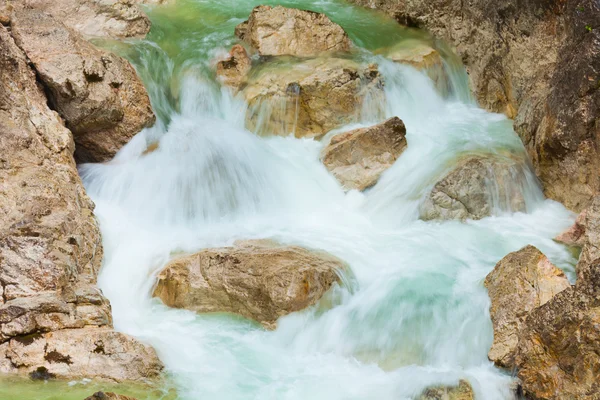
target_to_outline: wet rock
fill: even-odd
[[[48,15],[35,10],[24,10],[13,14],[12,33],[18,46],[23,50],[32,63],[49,96],[50,103],[64,119],[67,126],[74,134],[76,145],[76,157],[79,162],[96,162],[108,160],[139,131],[153,124],[155,119],[148,96],[142,83],[132,66],[125,60],[111,53],[98,49],[83,39],[79,35]]]
[[[406,129],[403,123],[397,116],[372,127],[358,129],[333,136],[328,146],[323,150],[322,159],[325,166],[338,180],[346,189],[364,190],[376,184],[381,174],[393,164],[406,148],[407,144],[406,137]]]
[[[128,396],[120,395],[110,392],[97,392],[90,396],[85,399],[86,400],[138,400],[136,399]]]
[[[358,120],[361,110],[366,98],[383,98],[382,81],[376,66],[362,66],[354,61],[335,58],[314,59],[292,64],[269,63],[251,75],[242,93],[250,106],[246,118],[246,125],[249,130],[261,133],[287,135],[292,133],[297,137],[313,137],[321,135],[333,129]]]
[[[424,391],[418,398],[418,400],[471,400],[475,399],[472,387],[468,382],[464,380],[460,380],[458,386],[451,387],[445,386],[429,388]]]
[[[585,279],[578,280],[575,286],[561,292],[548,302],[530,313],[519,336],[519,342],[515,360],[524,393],[530,398],[543,399],[597,399],[600,392],[600,355],[598,351],[600,340],[600,259],[591,264]]]
[[[265,240],[238,241],[232,247],[228,247],[203,250],[195,254],[173,260],[160,272],[153,295],[161,299],[167,306],[192,310],[198,312],[225,312],[236,313],[259,322],[268,328],[274,328],[279,317],[305,308],[315,304],[332,285],[340,280],[339,275],[345,266],[340,260],[327,254],[308,250],[298,247],[280,245],[274,242]]]
[[[600,117],[600,86],[598,82],[598,66],[600,62],[600,5],[595,1],[560,0],[536,0],[518,4],[509,0],[492,1],[476,0],[469,2],[438,0],[353,0],[351,2],[386,11],[399,21],[426,28],[435,35],[449,41],[465,63],[473,89],[480,105],[489,110],[504,113],[515,120],[515,129],[525,145],[547,196],[578,212],[589,205],[593,196],[600,191],[600,148],[597,144],[600,137],[600,125],[596,123]]]
[[[229,54],[228,58],[217,63],[216,74],[219,81],[225,85],[237,90],[246,80],[251,67],[251,60],[243,46],[238,44],[233,46]]]
[[[350,41],[347,35],[341,27],[330,20],[326,15],[314,12],[288,8],[280,6],[258,6],[253,9],[248,20],[236,28],[235,34],[254,48],[263,56],[275,56],[288,55],[300,57],[316,56],[323,52],[344,51],[349,50]]]
[[[525,200],[523,196],[521,183],[525,166],[510,158],[474,156],[469,156],[458,163],[447,175],[434,185],[432,190],[423,201],[420,207],[420,215],[422,220],[447,220],[454,219],[461,220],[472,219],[476,220],[492,215],[495,209],[499,209],[503,211],[525,211]]]
[[[529,312],[546,303],[558,293],[571,286],[564,273],[550,262],[546,256],[533,246],[527,246],[520,250],[509,254],[500,261],[486,278],[484,283],[491,300],[490,313],[494,329],[494,338],[492,346],[488,354],[489,359],[499,366],[507,368],[514,368],[514,355],[517,348],[519,333]]]
[[[153,349],[124,334],[115,331],[110,328],[99,328],[90,327],[81,329],[67,329],[41,334],[13,338],[0,346],[0,373],[15,373],[35,375],[61,379],[74,379],[89,378],[120,382],[158,378],[162,370],[162,365]]]

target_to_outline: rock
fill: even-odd
[[[85,399],[86,400],[138,400],[136,399],[128,396],[120,395],[110,392],[97,392],[90,396]]]
[[[108,38],[142,38],[149,32],[151,25],[150,20],[141,9],[139,5],[145,3],[156,3],[156,1],[132,0],[63,0],[59,1],[51,0],[27,0],[26,2],[11,1],[16,10],[33,9],[49,14],[70,28],[89,38],[95,37]]]
[[[297,137],[312,137],[319,136],[335,128],[357,121],[366,96],[384,98],[381,78],[375,66],[364,67],[351,60],[335,58],[326,59],[313,59],[290,65],[281,65],[277,63],[268,63],[260,69],[252,74],[242,92],[249,105],[249,109],[246,118],[246,125],[249,130],[262,133],[286,135],[292,133]]]
[[[46,333],[14,338],[0,346],[0,372],[28,374],[32,376],[42,373],[50,377],[62,379],[74,379],[89,378],[119,382],[158,378],[163,368],[153,349],[124,334],[115,331],[110,328],[97,328],[89,327],[81,329],[67,329]]]
[[[282,245],[266,240],[237,241],[233,247],[228,247],[203,250],[195,254],[173,260],[160,272],[153,295],[161,299],[167,306],[192,310],[198,312],[225,312],[236,313],[259,322],[268,328],[274,328],[279,317],[305,308],[315,304],[332,285],[340,280],[340,275],[346,266],[338,259],[324,253],[310,251],[299,247]]]
[[[288,55],[300,57],[309,57],[318,55],[324,52],[347,51],[350,47],[350,41],[348,36],[340,26],[332,22],[326,15],[314,12],[295,9],[278,6],[273,7],[264,5],[255,7],[251,13],[249,19],[236,28],[235,34],[258,51],[261,56],[275,56]]]
[[[565,399],[573,399],[596,400],[600,391],[600,354],[597,347],[600,342],[600,260],[595,260],[584,280],[578,280],[575,286],[561,292],[544,305],[531,311],[519,336],[519,342],[515,362],[519,369],[518,374],[525,395],[529,398],[554,400]]]
[[[237,44],[232,47],[228,58],[217,63],[216,72],[218,80],[225,85],[233,88],[234,89],[238,89],[247,80],[247,75],[251,68],[251,60],[243,46]]]
[[[113,332],[109,302],[95,285],[103,254],[99,228],[93,214],[94,205],[85,192],[73,159],[74,142],[70,132],[64,126],[59,116],[48,108],[48,102],[24,54],[4,27],[0,27],[0,182],[0,263],[0,373],[27,373],[36,378],[101,376],[111,379],[142,379],[140,365],[133,354],[119,353],[119,349],[126,351],[140,351],[146,347],[123,335]],[[93,338],[106,338],[110,351],[107,355],[95,355],[87,342]],[[54,349],[61,355],[69,355],[71,363],[63,362],[68,359],[54,353]],[[160,366],[155,354],[153,363]]]
[[[492,215],[495,209],[514,212],[526,210],[525,200],[520,186],[515,184],[515,180],[522,176],[524,166],[517,161],[509,158],[474,156],[469,156],[458,163],[447,175],[434,185],[433,189],[424,200],[420,207],[420,215],[422,220],[447,220],[454,219],[461,220],[472,219],[477,220]]]
[[[586,210],[583,210],[578,216],[574,224],[565,231],[560,234],[553,239],[556,241],[562,243],[569,246],[578,247],[583,247],[585,240],[585,227],[584,222],[586,218]]]
[[[325,166],[338,180],[346,189],[364,190],[376,184],[381,174],[393,164],[406,148],[407,144],[406,137],[406,129],[403,123],[397,116],[372,127],[358,129],[333,136],[329,145],[323,150],[322,159]]]
[[[97,162],[110,160],[120,148],[142,129],[153,124],[155,119],[148,96],[142,83],[132,66],[125,60],[111,53],[98,49],[83,39],[79,35],[48,15],[34,10],[25,10],[14,13],[12,23],[12,33],[18,46],[23,50],[32,63],[49,96],[50,103],[64,119],[67,126],[74,134],[76,145],[76,157],[79,162]]]
[[[429,388],[424,391],[418,398],[418,400],[471,400],[475,399],[472,387],[468,382],[464,380],[460,380],[458,386],[450,387],[445,386]]]
[[[519,333],[529,312],[534,309],[546,303],[558,293],[571,286],[564,273],[550,262],[546,256],[533,246],[527,246],[520,250],[509,254],[503,258],[487,276],[484,283],[491,300],[490,313],[494,329],[494,338],[492,346],[488,354],[489,359],[502,368],[514,368],[514,355],[517,348]]]
[[[510,0],[475,0],[468,2],[440,0],[351,0],[355,3],[386,11],[401,23],[426,28],[435,35],[445,39],[453,45],[465,64],[476,96],[480,105],[489,110],[504,113],[515,120],[515,129],[525,145],[547,196],[578,212],[589,206],[593,196],[600,191],[600,148],[597,144],[600,139],[600,125],[596,123],[600,117],[600,86],[598,82],[598,66],[600,62],[600,5],[593,1],[582,2],[575,0],[535,0],[517,4]]]

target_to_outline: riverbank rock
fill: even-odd
[[[146,378],[134,354],[145,347],[131,338],[125,339],[113,331],[109,302],[96,286],[96,276],[101,266],[103,254],[99,228],[93,214],[94,205],[86,194],[73,159],[74,142],[70,132],[64,126],[58,114],[48,108],[48,102],[25,55],[16,45],[6,28],[0,26],[0,179],[0,209],[3,216],[0,220],[0,373],[28,374],[41,379],[54,376],[79,378],[102,376],[112,380]],[[104,355],[95,353],[90,341],[105,340],[109,349]],[[153,363],[160,369],[160,363],[154,354]],[[154,371],[154,367],[144,371]]]
[[[324,52],[347,51],[350,47],[350,40],[344,30],[338,25],[334,23],[324,14],[279,6],[269,6],[261,5],[253,9],[248,20],[239,25],[235,30],[236,35],[258,51],[261,56],[276,56],[287,55],[301,57],[307,57],[316,56]]]
[[[292,64],[269,63],[251,74],[247,84],[241,92],[250,106],[245,120],[247,128],[255,133],[286,135],[292,133],[297,137],[313,137],[322,135],[335,128],[357,121],[366,98],[383,99],[383,83],[376,66],[363,66],[351,60],[335,58],[314,59]]]
[[[396,116],[380,124],[343,133],[333,136],[328,146],[323,150],[322,159],[325,166],[338,180],[346,189],[364,190],[376,184],[381,174],[391,166],[407,147],[405,124]]]
[[[550,262],[546,256],[533,246],[527,246],[520,250],[509,254],[500,261],[486,278],[484,284],[488,291],[491,302],[490,313],[494,329],[494,338],[492,346],[488,354],[489,359],[499,366],[507,368],[514,368],[514,355],[517,348],[519,333],[529,312],[534,309],[546,303],[558,293],[571,286],[564,273]]]
[[[472,219],[477,220],[492,215],[495,209],[506,211],[525,211],[526,207],[520,182],[523,176],[523,166],[517,161],[509,158],[474,156],[469,156],[458,163],[448,174],[435,184],[420,206],[420,215],[422,220],[461,220]]]
[[[0,372],[28,374],[34,379],[56,378],[61,379],[75,379],[88,378],[119,382],[158,378],[162,370],[162,365],[153,349],[124,334],[115,331],[111,328],[68,329],[14,338],[0,346]]]
[[[167,306],[192,310],[198,312],[226,312],[235,313],[262,323],[266,328],[274,328],[279,317],[305,308],[315,304],[332,285],[340,280],[339,274],[344,270],[345,266],[340,260],[324,253],[311,251],[298,247],[280,245],[274,242],[265,240],[237,241],[232,247],[228,247],[203,250],[190,256],[174,259],[160,272],[153,295],[161,299]]]
[[[544,305],[531,311],[519,336],[519,344],[515,359],[524,394],[531,398],[556,400],[569,398],[595,400],[600,392],[600,354],[597,347],[600,342],[600,260],[596,260],[590,265],[589,272],[583,280],[578,280],[575,286],[561,292]]]
[[[241,85],[245,83],[252,64],[251,60],[243,46],[238,44],[233,46],[229,54],[228,58],[217,63],[216,71],[217,79],[223,84],[236,90],[240,88]]]
[[[48,94],[51,105],[64,118],[66,125],[74,134],[76,145],[76,157],[79,162],[99,162],[111,159],[117,151],[142,129],[153,124],[155,120],[148,96],[142,83],[132,66],[125,60],[111,53],[98,49],[49,15],[35,10],[23,10],[14,14],[11,24],[15,41],[31,61]]]
[[[386,11],[397,20],[405,25],[422,27],[451,43],[466,65],[473,90],[481,106],[492,111],[504,113],[515,120],[515,129],[525,145],[547,196],[564,204],[578,213],[589,205],[593,196],[600,192],[600,148],[597,144],[600,139],[600,125],[596,123],[600,117],[600,86],[598,82],[598,66],[600,62],[600,5],[595,1],[559,0],[537,0],[517,4],[508,0],[495,1],[477,0],[466,2],[439,0],[351,0],[354,3]]]
[[[85,399],[86,400],[137,400],[135,398],[114,393],[110,392],[97,392],[90,396]]]
[[[471,400],[475,399],[473,390],[470,384],[464,380],[460,380],[458,386],[450,387],[446,386],[427,388],[418,398],[418,400]]]

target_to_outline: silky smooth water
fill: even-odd
[[[506,117],[481,111],[470,99],[465,71],[443,46],[422,32],[405,29],[383,15],[335,1],[295,0],[269,3],[322,11],[347,30],[356,47],[354,57],[378,63],[385,82],[385,99],[366,102],[366,112],[348,128],[377,123],[374,116],[399,116],[406,123],[408,148],[371,191],[346,193],[318,160],[325,141],[255,134],[244,129],[245,103],[214,82],[213,60],[236,42],[232,31],[260,1],[248,0],[180,0],[173,5],[148,9],[154,26],[146,40],[105,44],[132,60],[146,84],[159,120],[156,127],[140,132],[109,164],[80,166],[80,173],[95,204],[103,236],[105,259],[98,283],[113,305],[115,327],[155,347],[182,399],[324,399],[406,399],[416,397],[427,385],[454,384],[464,378],[471,383],[478,399],[512,399],[511,377],[488,362],[487,353],[493,338],[484,278],[504,255],[533,243],[572,277],[574,260],[569,252],[551,239],[573,222],[573,215],[557,203],[545,199],[528,165],[522,145]],[[352,271],[318,306],[280,319],[277,330],[267,332],[254,322],[224,314],[198,315],[188,311],[170,309],[150,297],[156,274],[174,254],[232,244],[236,239],[265,238],[326,251],[346,261]],[[526,198],[527,213],[512,213],[497,204],[493,216],[479,221],[422,222],[418,218],[418,205],[433,184],[466,154],[505,156],[522,160],[513,184]],[[377,49],[406,40],[419,40],[440,47],[445,57],[449,90],[442,95],[426,75],[373,54]],[[152,142],[158,142],[158,149],[146,155],[143,151]]]

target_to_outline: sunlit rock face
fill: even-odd
[[[314,252],[298,247],[280,245],[274,242],[263,240],[238,241],[233,247],[207,249],[193,255],[176,259],[169,263],[160,273],[153,294],[169,306],[188,309],[198,312],[229,312],[238,314],[257,321],[269,328],[274,328],[278,318],[295,311],[299,311],[316,303],[333,284],[339,281],[345,266],[339,259],[321,252]]]

